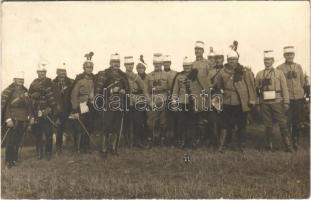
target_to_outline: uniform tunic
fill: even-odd
[[[197,80],[198,79],[192,80],[191,81],[188,77],[189,73],[184,71],[182,72],[177,74],[174,83],[173,87],[172,94],[173,99],[178,99],[180,104],[187,104],[191,103],[189,97],[193,99],[192,103],[194,104],[192,110],[195,111],[203,111],[202,99],[201,95],[202,93],[202,89],[200,85]]]
[[[259,98],[260,103],[263,103],[268,104],[280,102],[289,104],[289,94],[285,76],[284,75],[280,70],[272,68],[268,68],[270,69],[265,69],[258,72],[256,76],[256,88],[260,89],[262,94],[263,91],[275,91],[276,93],[276,98],[273,100],[263,100],[263,95],[260,95]],[[263,79],[266,79],[264,78],[271,79],[271,84],[267,86],[263,86]]]
[[[13,83],[7,88],[3,91],[1,97],[1,101],[2,113],[3,113],[2,117],[4,120],[11,119],[14,123],[14,127],[10,129],[7,135],[6,143],[5,160],[7,162],[17,161],[18,157],[18,151],[20,146],[22,142],[22,137],[26,131],[27,125],[28,120],[33,117],[34,113],[33,112],[32,105],[27,93],[27,89],[23,86],[19,86]]]
[[[41,79],[37,78],[31,84],[29,90],[29,95],[33,101],[34,107],[37,115],[39,110],[43,110],[48,108],[52,108],[53,114],[57,114],[58,110],[57,109],[57,103],[55,94],[52,81],[50,78],[45,78]]]
[[[197,69],[198,71],[198,80],[200,84],[201,84],[204,89],[209,90],[210,88],[210,86],[208,76],[209,72],[211,67],[209,61],[207,59],[203,58],[197,58],[193,63],[193,69]]]
[[[255,104],[256,100],[255,86],[254,79],[252,72],[244,67],[240,65],[236,66],[239,67],[235,69],[230,68],[227,64],[219,73],[217,80],[217,88],[223,91],[223,110],[221,116],[220,124],[223,128],[228,129],[233,128],[236,124],[241,130],[245,129],[247,116],[246,112],[250,110],[249,104]],[[240,72],[236,70],[240,68]],[[240,74],[239,78],[235,79]]]
[[[161,70],[162,71],[154,71],[148,74],[148,88],[149,94],[152,99],[151,99],[154,105],[155,104],[159,110],[155,111],[151,110],[152,111],[147,112],[147,124],[150,130],[153,130],[157,121],[159,120],[159,124],[160,128],[165,129],[167,125],[166,122],[166,115],[165,111],[166,103],[171,83],[170,84],[170,79],[167,73]]]
[[[277,67],[277,69],[281,70],[284,74],[287,82],[288,92],[289,90],[290,108],[288,118],[289,122],[293,125],[292,134],[294,135],[298,135],[299,130],[304,120],[304,92],[303,87],[305,83],[304,75],[303,72],[302,68],[299,64],[295,63],[290,64],[286,63],[284,63]],[[294,72],[296,75],[296,77],[292,77],[290,78],[289,72]]]
[[[12,84],[2,92],[2,97],[1,95],[2,100],[3,114],[5,115],[1,116],[5,119],[9,119],[10,118],[17,121],[28,121],[33,114],[33,112],[31,102],[27,92],[28,92],[26,88],[25,87],[21,87],[14,84]]]
[[[289,104],[289,96],[285,77],[281,70],[270,68],[269,69],[265,69],[258,72],[256,76],[256,87],[259,92],[259,102],[261,106],[261,111],[264,123],[267,128],[272,128],[274,121],[278,122],[282,130],[282,133],[286,135],[288,134],[288,131],[286,125],[287,120],[284,109],[283,104]],[[276,91],[276,98],[272,100],[264,100],[262,93],[265,91]],[[263,85],[263,79],[271,79],[271,84],[267,85]]]
[[[302,99],[304,97],[304,93],[303,88],[305,82],[304,80],[304,76],[302,68],[299,64],[295,63],[291,64],[284,63],[279,66],[276,68],[283,72],[286,78],[288,90],[289,90],[289,96],[290,100]],[[295,78],[288,78],[288,73],[289,71],[293,71],[296,73],[297,77]]]
[[[76,80],[71,93],[71,102],[73,111],[77,112],[79,111],[80,103],[83,103],[92,100],[94,96],[94,76],[92,75],[82,74],[77,76]]]
[[[139,75],[134,73],[135,72],[126,72],[127,77],[128,79],[130,90],[130,104],[131,106],[135,105],[135,104],[138,100],[138,98],[144,95],[147,98],[149,98],[148,89],[147,91],[147,86],[140,76]]]
[[[169,69],[171,70],[166,71],[164,69],[164,73],[165,72],[168,74],[169,80],[169,84],[170,82],[169,88],[172,88],[173,81],[177,73],[177,71],[176,71]]]

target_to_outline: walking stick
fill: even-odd
[[[9,127],[5,133],[5,134],[1,142],[1,147],[6,138],[8,134],[12,128],[13,127]]]

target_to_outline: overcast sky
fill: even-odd
[[[172,55],[172,68],[176,70],[182,70],[182,59],[185,55],[194,58],[194,44],[197,39],[205,42],[207,51],[209,46],[225,51],[234,39],[239,42],[240,64],[251,66],[254,73],[263,68],[263,51],[269,49],[275,50],[277,63],[283,62],[282,49],[284,45],[294,45],[297,50],[295,61],[301,64],[304,70],[309,72],[310,64],[310,16],[309,5],[308,1],[292,2],[273,2],[269,1],[241,2],[232,1],[228,2],[221,1],[219,2],[68,2],[2,2],[2,52],[1,78],[3,88],[12,82],[12,75],[15,71],[24,70],[26,74],[25,85],[29,86],[30,82],[36,77],[37,64],[41,57],[49,60],[48,76],[54,78],[57,65],[63,62],[67,62],[67,70],[70,77],[74,78],[76,74],[81,72],[85,53],[91,51],[95,53],[93,59],[95,64],[94,73],[108,67],[109,59],[111,54],[117,52],[122,56],[122,70],[123,68],[123,57],[131,55],[137,60],[140,54],[143,54],[147,63],[149,72],[153,69],[152,62],[152,54],[159,52]]]

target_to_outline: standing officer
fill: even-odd
[[[39,63],[37,72],[38,78],[33,81],[30,86],[29,91],[29,95],[33,102],[35,113],[36,118],[36,122],[33,127],[33,132],[36,138],[36,146],[37,158],[42,159],[45,155],[48,160],[51,158],[53,141],[52,139],[53,129],[56,125],[55,123],[55,119],[58,113],[59,109],[57,109],[57,103],[56,98],[57,96],[55,92],[53,83],[51,79],[46,77],[46,73],[47,71],[46,67],[48,62],[43,61]],[[45,137],[45,151],[42,142],[44,135]]]
[[[197,70],[197,74],[198,82],[203,90],[208,93],[210,92],[211,85],[210,84],[208,76],[211,65],[210,61],[209,61],[203,57],[204,49],[204,42],[200,41],[196,41],[194,51],[195,49],[195,53],[196,59],[193,63],[193,70]],[[199,136],[197,143],[199,143],[203,141],[207,136],[206,135],[206,129],[208,121],[208,113],[206,112],[200,112],[197,123],[197,129],[196,131]]]
[[[154,53],[153,59],[154,71],[149,74],[148,86],[149,94],[151,97],[152,104],[152,108],[147,113],[147,125],[149,129],[150,136],[148,138],[148,148],[150,148],[155,141],[160,140],[161,145],[164,145],[166,138],[166,130],[167,126],[166,121],[166,105],[167,99],[169,92],[170,80],[168,74],[162,70],[163,61],[161,53]],[[160,134],[156,134],[156,130],[157,126]],[[158,126],[157,125],[158,122]]]
[[[173,137],[174,138],[177,122],[176,123],[175,113],[171,111],[167,110],[167,135],[169,142],[172,142]],[[165,55],[164,57],[163,55],[163,62],[164,72],[166,72],[167,73],[170,80],[169,81],[171,85],[169,85],[170,90],[172,87],[173,81],[177,73],[177,71],[172,70],[171,67],[171,59],[169,55]],[[168,104],[171,100],[171,95],[169,95],[168,100]]]
[[[5,125],[8,129],[6,133],[7,142],[6,143],[5,157],[5,161],[7,168],[11,168],[11,167],[16,165],[16,161],[18,160],[18,155],[19,149],[22,144],[22,139],[26,131],[29,120],[31,126],[34,122],[33,112],[31,102],[27,94],[28,90],[24,86],[24,72],[19,72],[15,74],[13,81],[15,81],[10,85],[2,92],[1,97],[1,113],[3,113],[2,117],[5,121]]]
[[[104,111],[102,116],[103,128],[101,135],[101,143],[99,152],[104,160],[108,154],[108,148],[112,147],[111,148],[112,155],[118,155],[117,151],[118,149],[119,142],[123,127],[124,115],[128,103],[127,101],[126,94],[129,94],[130,89],[126,73],[122,72],[120,69],[120,55],[116,53],[111,55],[110,62],[110,67],[103,71],[98,72],[97,76],[95,92],[96,92],[96,97],[101,94],[108,101],[104,103]]]
[[[140,125],[137,131],[141,141],[145,144],[146,141],[148,136],[147,119],[147,115],[146,110],[148,109],[141,109],[144,111],[140,111],[141,118]],[[142,80],[148,92],[148,87],[149,77],[146,73],[146,68],[147,66],[144,60],[142,54],[136,66],[136,70],[139,76]],[[145,106],[145,103],[140,102],[142,103],[137,103],[137,107],[140,107]],[[144,99],[147,96],[143,96]],[[141,132],[139,130],[140,128]],[[151,103],[150,101],[149,104]],[[141,98],[140,96],[139,98]]]
[[[175,112],[175,116],[177,117],[177,121],[178,123],[176,135],[177,143],[180,147],[194,147],[196,138],[193,130],[196,129],[197,114],[196,113],[197,109],[200,104],[198,102],[202,88],[198,82],[197,77],[194,77],[191,75],[192,71],[192,63],[188,57],[185,57],[183,61],[183,71],[177,74],[173,85],[172,94],[172,108]]]
[[[210,95],[220,94],[220,91],[218,90],[216,85],[217,81],[217,77],[219,76],[220,72],[223,68],[224,59],[224,55],[219,51],[215,51],[211,50],[213,51],[209,54],[209,60],[213,60],[214,66],[213,64],[209,71],[208,76],[209,83],[211,87]],[[209,112],[208,113],[208,133],[207,138],[209,141],[208,145],[215,145],[216,143],[216,139],[219,134],[219,126],[220,114],[214,109]]]
[[[87,60],[83,63],[83,68],[84,72],[77,75],[73,84],[71,94],[71,102],[72,108],[71,115],[68,117],[75,120],[74,139],[75,150],[79,151],[77,152],[87,153],[89,152],[90,144],[90,135],[89,135],[92,130],[93,120],[93,108],[92,104],[94,96],[94,74],[92,73],[94,65],[92,61],[93,52],[91,52],[85,55]]]
[[[293,46],[285,46],[283,55],[285,59],[285,63],[284,63],[277,67],[277,69],[281,70],[285,75],[289,92],[290,105],[289,114],[289,123],[292,129],[291,132],[292,134],[293,146],[296,151],[298,148],[299,135],[300,135],[304,114],[304,104],[303,106],[304,98],[304,92],[303,88],[304,84],[304,78],[303,71],[301,65],[294,62],[295,50]]]
[[[133,73],[134,64],[134,60],[132,56],[128,56],[124,58],[124,65],[126,69],[126,75],[129,83],[130,93],[129,92],[130,98],[130,106],[129,111],[126,116],[126,124],[125,129],[127,133],[126,135],[127,137],[128,144],[131,148],[133,146],[142,147],[141,139],[142,139],[143,128],[142,123],[144,121],[143,108],[141,111],[138,107],[136,107],[140,105],[136,105],[142,101],[141,97],[145,97],[148,103],[149,101],[150,103],[150,98],[148,93],[147,86],[138,74]]]
[[[70,97],[71,88],[74,81],[74,80],[67,77],[66,67],[66,63],[62,63],[57,69],[56,72],[57,76],[56,77],[53,81],[57,95],[58,95],[60,109],[58,117],[60,122],[57,128],[56,139],[56,150],[58,154],[61,153],[62,149],[63,139],[63,133],[65,128],[66,122],[71,110]]]
[[[289,131],[287,125],[287,119],[285,113],[289,108],[289,95],[285,77],[282,71],[273,68],[274,58],[273,51],[269,50],[264,52],[264,59],[265,69],[258,72],[256,78],[256,89],[258,93],[260,102],[260,108],[266,129],[266,137],[269,151],[273,149],[272,140],[273,121],[278,122],[280,129],[282,135],[283,141],[286,147],[286,150],[292,152],[292,149],[289,138]]]
[[[252,72],[243,66],[238,63],[239,57],[236,51],[230,50],[227,55],[227,59],[228,63],[223,66],[225,67],[221,70],[217,79],[217,87],[219,90],[223,90],[223,110],[221,114],[220,133],[220,145],[218,151],[221,152],[223,151],[223,147],[226,137],[228,130],[233,130],[236,124],[238,128],[237,132],[238,138],[238,144],[241,151],[244,146],[246,133],[245,132],[246,127],[247,113],[256,102],[256,98],[254,78]]]
[[[193,69],[197,69],[198,71],[198,76],[200,84],[202,85],[204,89],[209,89],[210,86],[208,82],[208,78],[207,77],[209,73],[209,69],[211,68],[211,64],[208,60],[203,57],[204,49],[204,42],[200,41],[196,41],[194,51],[195,49],[195,53],[196,59],[193,63]]]

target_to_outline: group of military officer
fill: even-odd
[[[6,130],[2,140],[6,139],[5,161],[8,167],[15,166],[26,130],[31,130],[36,139],[36,150],[38,159],[50,159],[52,155],[52,135],[56,129],[56,152],[61,153],[65,124],[71,121],[73,125],[74,148],[78,152],[85,153],[89,152],[91,143],[97,146],[101,157],[105,159],[110,151],[112,155],[118,155],[118,147],[122,137],[129,147],[135,146],[145,148],[151,148],[155,145],[174,145],[193,148],[203,145],[217,145],[218,152],[223,152],[226,140],[235,131],[238,139],[238,147],[242,151],[245,146],[247,119],[247,114],[252,108],[257,108],[263,116],[263,121],[266,128],[267,148],[273,149],[271,137],[273,124],[278,122],[285,147],[287,152],[292,152],[298,148],[298,142],[301,125],[305,92],[303,88],[306,84],[301,66],[293,61],[295,54],[294,46],[284,46],[284,54],[285,62],[277,67],[273,67],[274,55],[272,50],[264,51],[264,69],[257,73],[256,78],[250,69],[239,63],[239,55],[236,48],[237,44],[233,44],[226,55],[228,63],[224,64],[225,55],[212,49],[208,54],[208,59],[204,59],[204,42],[197,41],[194,48],[196,58],[193,62],[186,56],[183,61],[183,69],[180,73],[172,70],[170,56],[158,53],[154,54],[153,61],[154,70],[146,75],[146,65],[142,55],[136,65],[137,74],[133,72],[135,64],[133,56],[128,56],[124,58],[125,73],[120,68],[120,54],[111,54],[110,67],[93,75],[94,64],[92,60],[93,52],[86,54],[86,60],[83,64],[83,72],[77,75],[74,81],[67,77],[65,62],[58,67],[56,79],[52,80],[46,76],[48,62],[42,61],[38,64],[37,72],[38,76],[31,84],[28,91],[24,86],[24,76],[22,72],[18,73],[14,76],[14,82],[2,92],[1,104],[3,124]],[[94,131],[94,121],[99,121],[100,141],[93,141],[90,134]]]

